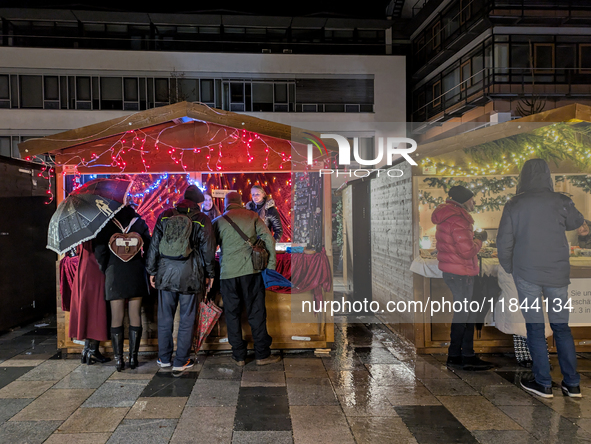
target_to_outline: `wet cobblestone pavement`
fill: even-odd
[[[228,353],[198,355],[197,365],[179,378],[173,378],[170,369],[159,369],[155,356],[140,355],[141,367],[117,373],[113,363],[80,365],[79,355],[62,356],[57,350],[55,321],[49,318],[47,327],[36,328],[32,325],[0,336],[0,443],[188,443],[378,443],[574,443],[591,442],[591,360],[589,354],[580,354],[578,359],[583,399],[577,400],[563,397],[558,387],[554,388],[554,399],[540,400],[518,388],[519,374],[524,371],[511,356],[487,355],[483,358],[496,364],[495,370],[485,372],[449,371],[445,366],[446,355],[416,355],[380,324],[336,324],[335,343],[330,355],[318,358],[312,351],[283,352],[283,362],[258,368],[252,360],[243,369],[234,365]],[[560,384],[561,378],[556,357],[552,355],[554,383]]]

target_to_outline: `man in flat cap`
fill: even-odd
[[[274,270],[276,264],[275,241],[270,231],[257,213],[244,208],[240,194],[236,192],[229,192],[225,198],[225,213],[212,221],[217,242],[221,249],[220,260],[221,267],[220,282],[220,290],[222,295],[229,342],[232,347],[232,358],[239,367],[246,365],[247,344],[242,335],[241,318],[243,307],[245,307],[253,339],[256,364],[260,366],[279,362],[282,357],[277,354],[271,354],[270,346],[273,340],[268,333],[266,323],[265,286],[261,272],[254,269],[251,257],[252,249],[242,236],[240,231],[254,243],[259,236],[264,241],[269,254],[268,269]]]
[[[205,295],[213,283],[215,258],[215,239],[210,218],[200,211],[199,204],[204,201],[204,195],[198,187],[191,184],[184,193],[184,199],[179,202],[175,208],[170,208],[161,213],[156,224],[148,253],[146,266],[152,286],[159,290],[158,307],[158,342],[159,350],[158,365],[163,368],[172,366],[173,376],[179,376],[184,371],[194,365],[195,361],[189,357],[193,338],[193,331],[196,314],[196,304],[198,297]],[[172,333],[177,305],[180,305],[180,321],[178,330],[176,355],[173,362],[173,340]]]
[[[462,186],[454,186],[449,191],[449,197],[444,204],[439,205],[432,214],[432,222],[437,225],[436,234],[438,267],[443,273],[443,279],[452,292],[454,302],[459,301],[465,306],[464,300],[469,304],[473,297],[474,279],[479,273],[479,268],[477,255],[486,239],[486,232],[475,234],[473,228],[474,219],[468,213],[474,211],[475,205],[473,192]],[[454,311],[448,353],[447,366],[453,368],[462,368],[466,370],[486,370],[492,368],[491,364],[482,360],[475,354],[473,346],[474,327],[473,316],[467,311]]]

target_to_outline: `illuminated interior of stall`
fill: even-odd
[[[421,163],[422,169],[432,175],[419,178],[420,247],[424,249],[435,249],[435,226],[431,221],[431,215],[434,208],[445,201],[448,189],[455,185],[462,185],[474,192],[476,207],[473,216],[475,229],[487,230],[489,235],[489,244],[494,246],[494,240],[505,203],[516,193],[519,171],[526,160],[533,158],[541,158],[547,161],[553,173],[556,191],[565,193],[571,197],[575,204],[587,219],[591,218],[591,174],[591,124],[584,122],[556,123],[524,133],[433,158],[424,158]],[[568,233],[569,239],[573,238],[573,233]]]

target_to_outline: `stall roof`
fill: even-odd
[[[19,148],[22,158],[47,153],[57,153],[62,150],[131,131],[151,127],[169,122],[180,124],[192,121],[203,121],[232,128],[241,129],[276,138],[306,144],[310,143],[305,133],[318,134],[314,132],[246,115],[216,109],[197,103],[182,102],[152,109],[71,130],[42,138],[30,139],[19,144]],[[330,139],[325,141],[326,148],[333,151],[338,151],[338,146]]]
[[[433,142],[418,145],[418,151],[420,158],[440,156],[456,151],[477,146],[486,143],[528,132],[558,122],[591,122],[591,107],[580,104],[573,104],[547,111],[518,119],[450,137],[441,139]]]

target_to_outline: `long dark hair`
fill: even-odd
[[[211,194],[205,191],[204,196],[208,196],[211,198],[212,202],[212,206],[210,210],[206,210],[202,208],[202,212],[204,213],[212,220],[221,215],[221,213],[219,209],[213,200],[213,198]]]

